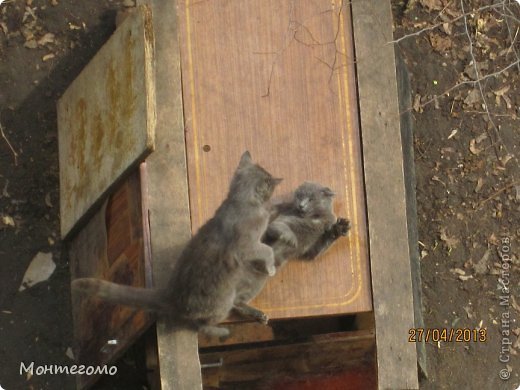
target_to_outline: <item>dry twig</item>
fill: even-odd
[[[7,138],[4,132],[3,126],[2,125],[0,121],[0,134],[1,136],[5,141],[9,147],[12,153],[14,158],[14,163],[16,167],[17,165],[17,160],[18,154],[13,147]]]

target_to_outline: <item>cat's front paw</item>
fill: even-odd
[[[269,276],[274,276],[276,273],[276,268],[274,264],[269,264],[271,265],[267,265],[266,268]]]
[[[346,236],[351,227],[350,221],[344,218],[338,218],[337,222],[334,225],[332,229],[335,237]]]
[[[269,318],[265,313],[261,313],[263,314],[256,318],[258,321],[264,325],[268,325],[269,319]]]
[[[279,238],[279,240],[283,242],[290,247],[295,248],[297,247],[297,240],[294,234],[281,234]]]

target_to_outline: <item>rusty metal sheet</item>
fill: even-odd
[[[61,231],[62,237],[66,237],[93,206],[103,198],[110,186],[128,170],[152,151],[154,143],[155,111],[153,56],[153,33],[149,8],[141,6],[123,22],[112,36],[70,86],[58,102],[59,149],[60,167],[60,199]]]
[[[344,2],[332,2],[328,0],[262,1],[200,1],[186,0],[179,3],[183,92],[192,229],[196,231],[214,212],[226,195],[229,179],[242,152],[249,149],[254,159],[276,176],[285,178],[276,193],[289,192],[305,180],[317,181],[332,187],[336,193],[335,212],[352,220],[352,229],[348,237],[343,238],[320,259],[314,262],[291,262],[269,282],[253,304],[262,309],[273,319],[364,312],[372,309],[362,163],[350,5]]]

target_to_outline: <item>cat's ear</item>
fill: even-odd
[[[246,166],[252,163],[252,160],[251,155],[249,151],[245,151],[242,155],[239,164],[239,168]]]
[[[335,196],[335,192],[333,192],[330,188],[326,187],[324,187],[321,191],[324,196],[332,197]]]
[[[283,178],[272,178],[272,182],[274,186],[276,186],[282,182],[283,180]]]

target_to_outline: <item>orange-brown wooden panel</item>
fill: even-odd
[[[87,277],[96,277],[124,284],[144,287],[149,285],[148,265],[150,261],[145,243],[146,213],[142,213],[141,181],[137,170],[129,178],[122,182],[105,204],[71,241],[70,250],[72,278]],[[148,314],[128,307],[108,304],[96,298],[85,298],[73,295],[74,334],[77,348],[76,355],[80,364],[103,364],[111,361],[129,346],[152,322],[152,317]],[[80,389],[93,381],[94,377],[83,376],[77,379]]]
[[[285,179],[276,194],[288,193],[305,180],[318,181],[336,190],[335,212],[352,220],[353,227],[348,237],[340,240],[321,260],[312,263],[292,262],[270,281],[253,303],[268,313],[271,318],[297,317],[369,311],[371,307],[366,225],[350,13],[348,4],[328,0],[264,1],[242,0],[230,1],[179,1],[179,14],[185,122],[192,230],[196,231],[213,213],[226,195],[230,178],[243,151],[250,150],[254,159],[274,174]]]

